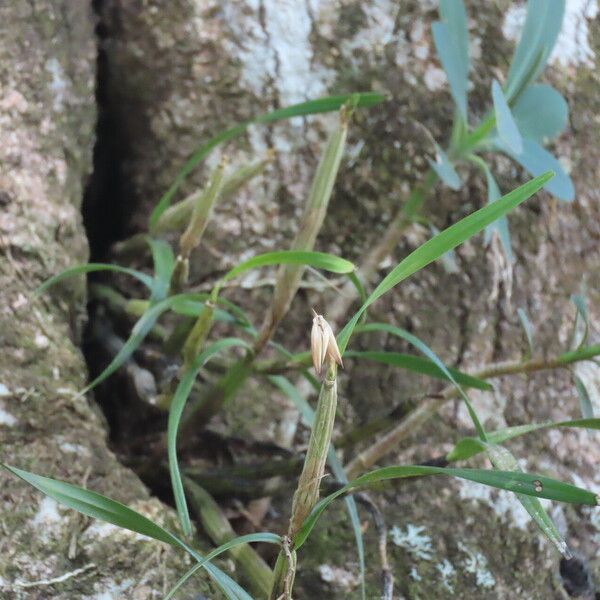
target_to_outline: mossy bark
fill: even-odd
[[[379,240],[410,187],[424,174],[432,149],[422,124],[441,142],[448,137],[452,108],[428,30],[435,17],[435,2],[278,2],[158,0],[128,2],[104,1],[105,48],[112,71],[111,91],[131,143],[126,166],[139,206],[131,226],[142,230],[152,207],[192,150],[222,128],[269,109],[327,93],[373,88],[386,90],[393,100],[357,116],[348,142],[352,151],[344,161],[318,248],[356,261]],[[449,363],[467,369],[492,361],[519,357],[523,344],[515,308],[526,307],[535,327],[537,352],[544,353],[566,345],[574,311],[568,299],[586,281],[592,323],[599,323],[599,205],[597,187],[600,136],[598,78],[593,65],[552,66],[547,76],[570,101],[571,119],[568,130],[555,144],[555,152],[571,165],[577,193],[575,202],[566,206],[541,193],[509,217],[518,262],[508,269],[497,253],[477,238],[458,249],[459,274],[446,274],[440,264],[432,266],[377,303],[372,317],[411,328]],[[531,526],[520,521],[520,509],[506,509],[506,497],[476,492],[470,486],[403,483],[395,497],[383,499],[389,525],[425,527],[435,541],[436,562],[425,561],[399,549],[390,552],[399,588],[407,598],[445,598],[449,595],[437,566],[446,557],[457,571],[470,556],[457,543],[485,557],[503,595],[488,597],[562,598],[555,576],[558,559]],[[274,166],[231,201],[220,206],[201,246],[202,260],[191,260],[191,278],[198,280],[236,262],[241,255],[285,247],[296,230],[299,212],[332,116],[253,129],[239,145],[230,144],[226,152],[234,164],[242,164],[272,146],[278,151]],[[496,394],[472,394],[490,427],[576,416],[577,401],[568,371],[502,380]],[[543,433],[510,446],[529,471],[541,470],[568,481],[577,473],[583,485],[597,486],[598,440],[591,432]],[[338,411],[345,428],[385,411],[390,405],[431,385],[384,366],[349,367],[340,377],[344,400]],[[502,34],[503,17],[512,2],[466,3],[472,20],[471,114],[480,116],[490,104],[489,86],[495,67],[505,72],[512,45]],[[285,401],[253,383],[225,412],[226,425],[272,440],[277,428],[272,415],[282,413]],[[391,458],[395,462],[421,461],[449,449],[457,434],[471,431],[458,403]],[[439,229],[485,203],[484,183],[478,173],[458,168],[466,183],[458,194],[438,186],[425,207]],[[299,584],[321,596],[324,584],[312,572],[303,585],[303,568],[329,562],[357,571],[346,523],[332,518],[335,526],[311,559],[299,557]],[[297,299],[276,338],[295,351],[305,350],[310,304],[325,309],[334,297],[316,283]],[[566,508],[554,512],[567,526],[568,540],[587,556],[597,556],[597,536],[590,514]],[[249,285],[234,296],[260,319],[270,297],[269,288]],[[429,234],[415,225],[390,259],[379,266],[380,275]],[[523,176],[505,159],[493,159],[493,169],[505,192]],[[476,572],[457,575],[453,587],[467,597],[486,597],[476,585]],[[179,200],[203,185],[218,152],[184,184]],[[375,335],[352,343],[405,351],[396,341]],[[376,582],[376,559],[369,556],[370,582]],[[347,594],[334,584],[326,588],[333,598]],[[590,37],[593,52],[600,50],[597,30]],[[599,372],[592,367],[586,377],[597,385]],[[410,576],[414,566],[422,580]]]
[[[85,317],[85,279],[72,279],[38,298],[32,294],[37,284],[69,265],[87,261],[88,252],[80,211],[84,185],[91,170],[96,116],[94,90],[97,49],[91,3],[66,1],[3,2],[0,13],[0,460],[15,466],[82,485],[129,504],[141,512],[174,528],[173,512],[151,497],[134,473],[122,467],[108,448],[104,421],[92,398],[78,396],[88,377],[85,364],[78,346]],[[0,474],[0,596],[17,600],[35,598],[159,598],[188,567],[184,558],[172,548],[69,512],[2,470]],[[219,597],[200,577],[182,594],[184,598],[201,592],[211,597]]]

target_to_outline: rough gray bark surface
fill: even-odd
[[[447,135],[452,110],[428,32],[436,2],[282,1],[105,0],[103,8],[104,42],[110,69],[109,93],[119,111],[118,120],[130,142],[125,168],[139,206],[133,224],[141,229],[151,208],[194,148],[221,128],[270,109],[328,93],[374,88],[389,91],[392,101],[356,117],[349,150],[318,248],[357,260],[378,238],[410,186],[426,168],[425,156],[432,150],[422,124],[440,141]],[[12,259],[0,265],[9,312],[3,320],[8,350],[3,411],[10,415],[1,430],[8,459],[37,471],[83,479],[90,465],[89,486],[127,500],[146,496],[106,452],[102,428],[86,404],[59,389],[77,390],[83,382],[83,362],[68,338],[73,290],[61,292],[70,302],[24,305],[32,283],[75,259],[75,243],[57,244],[48,222],[57,224],[63,211],[76,221],[81,175],[89,166],[89,138],[93,117],[84,106],[63,111],[74,127],[43,135],[42,111],[27,108],[30,82],[24,78],[9,105],[15,114],[5,127],[21,132],[2,181],[9,210],[2,213],[2,235],[12,243]],[[395,322],[413,330],[449,363],[467,370],[492,361],[519,357],[522,345],[515,307],[526,307],[536,329],[536,350],[547,354],[566,344],[574,313],[568,297],[586,280],[592,322],[598,324],[599,157],[598,78],[592,64],[553,67],[549,75],[570,101],[571,128],[557,143],[558,153],[571,165],[578,196],[572,205],[560,205],[543,193],[510,216],[518,262],[510,277],[496,254],[474,239],[456,252],[461,272],[450,276],[437,264],[408,282],[373,308],[373,319]],[[557,573],[557,557],[508,495],[441,480],[404,485],[383,498],[388,526],[398,526],[401,545],[389,544],[398,591],[406,598],[540,598],[565,598]],[[232,264],[241,256],[281,247],[290,240],[332,115],[254,129],[239,143],[225,149],[235,165],[275,147],[278,157],[269,173],[217,213],[193,275],[200,279]],[[503,380],[496,394],[473,395],[490,428],[546,419],[562,419],[577,415],[577,400],[567,371]],[[300,558],[300,596],[353,597],[356,593],[356,559],[343,511],[331,515]],[[587,432],[547,432],[510,445],[527,470],[540,471],[598,490],[598,436]],[[341,386],[340,420],[346,429],[430,384],[386,368],[349,365],[347,381]],[[497,68],[504,73],[512,45],[501,33],[502,19],[511,2],[469,3],[473,59],[471,109],[481,115],[489,104],[489,83]],[[43,564],[21,544],[41,498],[9,479],[7,510],[16,514],[14,547],[25,557],[3,563],[2,583],[53,576],[72,569],[58,550]],[[460,405],[450,408],[389,460],[402,464],[426,459],[449,449],[456,434],[470,431]],[[439,229],[486,201],[481,176],[463,169],[466,184],[459,194],[439,187],[426,206]],[[598,576],[598,518],[590,511],[563,507],[552,510],[573,548],[591,560],[592,571]],[[268,438],[274,430],[272,412],[261,389],[241,394],[228,417],[230,427],[245,427]],[[299,297],[279,335],[296,350],[304,350],[309,301],[327,315],[327,295],[310,289]],[[157,588],[154,564],[146,569],[153,577],[149,584],[127,560],[96,560],[98,582],[133,580],[132,586]],[[85,41],[76,48],[88,107],[91,84],[91,39],[87,20]],[[270,291],[249,279],[241,296],[261,315]],[[52,31],[46,23],[36,34],[43,42],[32,66],[41,73],[50,55]],[[518,174],[508,162],[497,161],[496,172],[504,191],[513,187]],[[71,461],[47,450],[65,442],[91,449]],[[377,556],[369,539],[369,598],[378,596]],[[428,234],[415,227],[395,254],[394,263]],[[204,183],[208,170],[200,167],[178,197]],[[24,39],[6,36],[0,50],[13,57]],[[2,60],[2,86],[21,73]],[[591,367],[580,371],[592,387],[598,384],[598,371]],[[382,338],[368,345],[402,350],[395,341]],[[91,593],[71,588],[63,598]],[[590,49],[598,51],[600,42],[594,30]],[[85,255],[80,233],[71,233],[81,246],[80,260]],[[47,177],[54,160],[64,167]],[[38,312],[47,328],[40,339]],[[13,276],[17,267],[26,273],[23,281]],[[59,365],[59,381],[53,380],[52,366]],[[94,535],[84,551],[93,555]],[[210,166],[218,161],[219,151],[206,162]],[[29,570],[28,561],[38,565],[38,573]],[[59,174],[74,174],[61,184]],[[24,21],[38,23],[25,11]],[[50,63],[48,81],[57,67]],[[33,159],[33,169],[20,165]]]
[[[90,399],[77,395],[85,384],[87,373],[78,345],[85,314],[84,279],[71,280],[43,297],[33,297],[32,291],[41,281],[70,265],[86,261],[88,252],[80,211],[84,183],[90,173],[96,116],[94,95],[96,48],[92,7],[84,2],[2,2],[0,13],[0,291],[0,461],[85,486],[129,504],[144,514],[174,526],[173,514],[149,495],[136,476],[120,465],[107,446],[107,434],[101,414]],[[137,535],[89,520],[63,508],[4,471],[0,472],[0,596],[7,599],[78,598],[160,598],[187,566],[175,550]],[[210,594],[210,588],[200,581],[195,589]]]
[[[436,2],[241,1],[113,2],[105,9],[106,44],[123,125],[134,142],[126,165],[139,203],[136,225],[142,229],[147,215],[192,150],[222,128],[261,112],[328,93],[370,89],[386,90],[392,101],[356,117],[346,158],[318,247],[356,260],[375,243],[411,184],[420,177],[432,150],[423,125],[440,141],[447,137],[452,104],[428,34]],[[515,307],[527,309],[536,330],[536,352],[551,353],[566,345],[574,314],[568,298],[586,282],[593,322],[597,323],[599,204],[597,185],[597,77],[592,68],[598,33],[592,29],[589,52],[580,63],[563,60],[548,75],[568,98],[572,115],[569,130],[557,143],[557,152],[572,168],[578,199],[566,206],[541,193],[510,217],[518,263],[508,270],[496,250],[484,248],[480,238],[469,242],[457,251],[458,274],[446,274],[440,264],[416,276],[373,308],[372,319],[396,322],[413,330],[449,363],[468,370],[493,361],[518,357],[523,347]],[[498,598],[564,598],[557,574],[558,559],[510,496],[461,484],[434,481],[403,486],[385,501],[389,525],[422,527],[432,546],[428,558],[418,557],[413,549],[391,547],[399,590],[407,597],[446,598],[452,589],[459,597]],[[272,170],[227,205],[219,208],[195,266],[197,280],[234,263],[240,257],[283,246],[290,240],[331,116],[252,129],[240,144],[229,144],[224,150],[237,165],[273,146],[278,154]],[[472,395],[490,427],[577,416],[577,400],[568,371],[502,380],[495,394]],[[597,435],[585,432],[549,432],[511,445],[524,466],[599,489]],[[490,78],[504,72],[512,46],[500,29],[510,2],[481,5],[468,2],[473,55],[471,109],[478,116],[488,107]],[[382,367],[349,365],[340,414],[346,428],[431,384]],[[330,586],[331,597],[341,597],[354,587],[356,568],[351,539],[339,516],[300,561],[303,594],[315,589],[314,569],[321,564],[341,568]],[[465,413],[457,403],[392,458],[396,462],[420,461],[448,449],[458,430],[469,431]],[[439,186],[426,205],[439,229],[484,203],[485,191],[480,175],[461,168],[466,184],[459,194]],[[597,555],[597,522],[590,511],[556,507],[553,512],[572,545],[587,557]],[[269,435],[275,430],[271,410],[260,410],[264,392],[248,388],[229,413],[229,424]],[[327,294],[310,290],[300,295],[282,328],[281,340],[298,340],[293,350],[304,350],[309,301],[327,315]],[[381,273],[429,234],[422,229],[413,228]],[[494,167],[504,191],[514,186],[520,174],[506,161],[497,161]],[[261,315],[269,293],[261,286],[238,294]],[[188,180],[178,198],[204,184],[208,170],[205,164]],[[598,384],[597,368],[580,369],[593,391]],[[397,342],[380,337],[369,344],[400,350]],[[371,568],[371,598],[377,595],[376,567]],[[206,162],[209,167],[218,161],[219,150]],[[587,24],[586,15],[578,14],[576,23]],[[346,571],[348,588],[338,587]],[[259,421],[254,427],[247,425],[249,415]]]

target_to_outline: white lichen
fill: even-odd
[[[408,551],[411,555],[418,559],[427,560],[432,560],[434,552],[431,543],[431,537],[423,533],[426,527],[418,526],[408,523],[405,531],[396,526],[392,527],[390,531],[390,535],[393,543],[398,546],[403,548]]]
[[[59,535],[68,519],[59,512],[59,504],[53,499],[45,496],[41,501],[38,510],[31,521],[31,525],[39,539],[46,540],[56,535]]]
[[[317,567],[322,580],[328,583],[331,583],[348,590],[354,589],[360,582],[359,577],[350,571],[341,567],[324,564]]]
[[[454,587],[452,581],[456,573],[456,570],[452,564],[448,559],[442,559],[444,560],[436,565],[436,569],[440,574],[442,579],[442,583],[443,587],[451,593],[455,592],[454,591]]]
[[[15,417],[7,411],[0,402],[0,425],[11,427],[17,424],[18,421],[16,417]]]
[[[56,112],[62,110],[65,100],[69,81],[66,76],[63,68],[59,61],[55,58],[51,58],[46,61],[45,66],[46,71],[50,74],[51,79],[49,85],[50,92],[52,93],[53,99],[53,108]]]
[[[496,585],[496,581],[493,575],[488,568],[488,562],[486,557],[481,552],[472,550],[459,541],[458,545],[459,549],[467,555],[466,559],[462,563],[465,572],[475,575],[476,585],[487,589],[492,588]]]

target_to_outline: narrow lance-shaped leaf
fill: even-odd
[[[65,279],[79,275],[94,272],[105,271],[109,271],[121,273],[129,275],[137,279],[149,289],[153,289],[154,282],[151,276],[136,270],[111,264],[99,263],[88,263],[71,267],[48,279],[35,290],[35,293],[39,295],[45,291],[50,287]]]
[[[467,122],[467,97],[469,64],[467,19],[465,9],[462,0],[440,0],[440,8],[441,22],[435,22],[431,25],[434,42],[438,56],[448,79],[452,96],[463,121]]]
[[[1,464],[7,470],[54,500],[87,516],[95,518],[180,548],[189,553],[196,561],[203,562],[203,566],[209,574],[221,588],[229,600],[253,600],[235,581],[213,564],[205,561],[203,556],[190,547],[170,532],[159,526],[143,515],[116,501],[95,492],[68,483],[42,476],[10,466]]]
[[[539,430],[553,428],[582,428],[594,430],[600,430],[600,419],[594,418],[555,422],[535,423],[510,427],[488,433],[488,442],[494,444],[500,444],[511,439],[534,432]],[[466,460],[484,451],[486,447],[479,439],[469,437],[461,440],[456,444],[452,451],[447,454],[446,459],[451,462],[462,460]]]
[[[255,533],[240,536],[219,546],[204,557],[204,559],[196,564],[182,576],[171,590],[167,594],[163,600],[171,600],[183,585],[210,561],[227,551],[235,548],[241,545],[252,543],[266,543],[280,545],[282,540],[279,535],[267,532]]]
[[[449,187],[454,190],[459,190],[462,184],[459,176],[446,154],[437,143],[435,144],[436,156],[435,161],[428,158],[429,164],[441,180]]]
[[[593,419],[594,415],[593,405],[589,394],[586,386],[584,382],[578,375],[574,374],[573,377],[578,395],[580,407],[581,416],[585,419]]]
[[[519,472],[494,470],[449,468],[413,465],[401,466],[385,467],[360,476],[339,490],[319,502],[304,522],[294,539],[294,545],[297,550],[306,540],[321,515],[331,502],[340,496],[358,488],[367,487],[383,481],[390,480],[435,475],[445,475],[473,481],[485,485],[539,498],[543,498],[576,504],[597,506],[597,497],[593,492],[544,476]]]
[[[517,313],[518,317],[524,332],[528,347],[528,357],[532,357],[534,349],[533,338],[533,328],[529,319],[526,313],[522,308],[518,308]]]
[[[383,94],[375,92],[347,94],[322,98],[305,102],[273,111],[237,125],[219,133],[204,144],[196,149],[180,170],[172,184],[162,197],[152,212],[150,219],[151,227],[155,225],[163,212],[169,207],[172,198],[182,184],[195,168],[214,148],[223,143],[241,136],[252,123],[268,123],[284,119],[339,110],[345,103],[352,101],[354,106],[359,108],[372,106],[381,102],[386,98]]]
[[[533,140],[526,138],[523,141],[523,147],[522,152],[518,154],[513,151],[500,139],[491,143],[493,147],[505,153],[518,163],[528,172],[533,176],[537,176],[550,170],[557,175],[544,186],[546,190],[560,200],[569,202],[574,199],[575,193],[573,182],[560,163],[553,155]]]
[[[175,501],[181,524],[185,535],[189,536],[191,532],[191,524],[177,457],[177,435],[180,421],[187,400],[199,371],[205,363],[216,354],[227,348],[238,346],[248,347],[247,343],[237,338],[224,338],[208,346],[194,361],[183,374],[177,387],[170,406],[168,423],[167,436],[169,467]]]
[[[521,154],[523,147],[523,141],[517,125],[514,119],[501,87],[497,80],[492,81],[492,95],[496,120],[496,125],[499,137],[511,150],[517,154]]]
[[[338,345],[343,355],[349,340],[361,316],[370,305],[383,295],[408,277],[437,259],[443,254],[456,247],[517,206],[536,192],[554,175],[550,171],[519,187],[497,201],[484,207],[451,226],[419,247],[398,264],[384,279],[371,294],[367,300],[341,331],[338,337]]]
[[[175,263],[175,258],[171,247],[167,242],[160,240],[148,239],[153,258],[154,268],[154,274],[153,287],[151,295],[150,302],[156,302],[164,299],[168,293],[171,277]]]
[[[572,557],[566,543],[538,499],[521,493],[516,493],[517,498],[521,504],[541,530],[555,546],[561,554],[567,558]],[[496,469],[503,471],[521,471],[518,463],[516,459],[509,450],[501,446],[492,444],[488,444],[486,448],[487,454],[490,460]],[[535,489],[543,489],[543,484],[537,480],[533,484]]]

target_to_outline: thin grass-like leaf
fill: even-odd
[[[556,428],[581,428],[595,430],[600,430],[600,419],[596,418],[585,418],[583,419],[540,423],[515,426],[491,432],[488,432],[488,442],[494,444],[500,444],[511,439],[536,431],[543,429]],[[462,460],[466,460],[486,450],[485,445],[475,438],[468,437],[460,440],[451,451],[447,454],[446,459],[451,462]]]
[[[386,480],[436,475],[444,475],[472,481],[489,486],[539,498],[545,498],[570,503],[597,506],[597,496],[591,491],[544,476],[519,472],[494,470],[449,468],[411,465],[401,466],[385,467],[360,476],[339,490],[319,502],[304,522],[293,541],[296,550],[304,543],[321,515],[331,502],[340,496],[358,488],[367,487]]]
[[[401,338],[415,347],[428,358],[437,370],[438,376],[441,375],[452,383],[458,392],[465,404],[475,428],[480,438],[485,441],[486,434],[482,425],[468,396],[464,391],[454,375],[428,346],[417,337],[402,328],[382,323],[369,324],[361,326],[363,331],[384,331]],[[475,381],[470,382],[475,384]]]
[[[533,334],[533,327],[526,313],[522,308],[518,308],[517,313],[518,317],[524,332],[528,347],[528,353],[527,357],[531,357],[534,351]]]
[[[163,313],[170,310],[184,299],[188,299],[194,295],[186,294],[180,294],[163,299],[150,306],[146,312],[140,317],[133,327],[130,335],[119,351],[106,368],[90,383],[80,393],[85,394],[107,378],[124,365],[143,341]]]
[[[172,399],[169,412],[167,439],[169,466],[171,481],[177,510],[185,536],[191,535],[191,523],[177,457],[177,435],[180,421],[187,400],[199,371],[211,357],[224,350],[235,346],[250,347],[244,340],[237,338],[224,338],[212,344],[199,354],[187,370],[183,373]]]
[[[153,278],[146,274],[136,270],[111,264],[99,263],[88,263],[71,267],[48,279],[35,290],[35,293],[39,295],[45,291],[50,287],[65,279],[79,275],[94,272],[105,271],[109,271],[121,273],[129,275],[137,279],[152,291],[154,283]]]
[[[171,600],[180,588],[206,564],[223,553],[240,545],[251,543],[268,543],[277,545],[281,544],[281,537],[277,534],[266,532],[249,534],[238,537],[221,545],[217,548],[209,553],[202,561],[196,564],[182,576],[171,590],[167,594],[163,600]]]
[[[578,394],[580,409],[581,414],[584,419],[594,419],[594,414],[593,405],[589,394],[587,388],[585,384],[581,378],[575,374],[573,374],[574,381],[576,389]]]
[[[97,493],[68,483],[42,476],[10,466],[3,464],[1,466],[27,483],[64,506],[75,510],[85,515],[146,536],[161,542],[176,546],[189,553],[196,561],[201,562],[205,560],[203,556],[191,548],[184,542],[146,517],[119,502]],[[250,596],[235,582],[226,574],[210,562],[204,562],[203,566],[216,583],[220,586],[229,600],[253,600]]]
[[[575,305],[577,310],[575,322],[573,327],[572,346],[576,346],[579,349],[585,346],[588,340],[590,327],[586,300],[584,296],[580,294],[571,294],[571,300]],[[580,318],[583,322],[584,329],[580,342],[576,344],[576,340],[578,325]]]
[[[171,277],[175,264],[175,258],[171,247],[167,242],[160,240],[148,239],[152,254],[154,266],[154,274],[153,287],[150,300],[151,303],[162,300],[166,297],[169,290]]]
[[[247,121],[219,133],[194,151],[177,175],[171,185],[162,197],[152,212],[150,219],[151,228],[155,225],[162,214],[169,206],[172,198],[182,184],[195,168],[214,148],[223,143],[241,136],[251,124],[256,123],[265,124],[279,120],[300,116],[336,111],[349,101],[353,101],[354,106],[360,108],[373,106],[385,100],[385,95],[374,92],[367,92],[332,96],[305,102],[273,111],[259,116],[252,120]]]
[[[311,251],[275,251],[258,255],[247,260],[241,263],[232,269],[223,277],[223,281],[228,281],[251,269],[267,266],[284,264],[307,265],[334,273],[343,274],[352,273],[355,269],[355,265],[349,261],[331,254]]]
[[[381,351],[347,351],[343,357],[363,359],[369,360],[411,371],[415,373],[450,381],[444,372],[432,361],[416,356],[397,352]],[[452,368],[448,368],[448,371],[457,382],[471,388],[489,391],[493,389],[492,385],[482,380]]]
[[[338,345],[343,355],[350,338],[360,318],[370,305],[406,278],[428,265],[450,250],[456,247],[517,206],[538,191],[544,184],[550,180],[553,174],[549,172],[526,183],[493,203],[482,208],[449,227],[423,244],[404,259],[391,271],[375,289],[366,301],[338,335]]]

